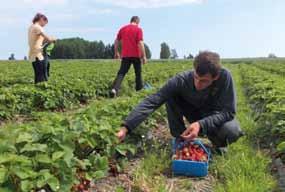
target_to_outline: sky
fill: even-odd
[[[33,16],[38,12],[46,14],[49,19],[49,23],[45,28],[46,33],[57,38],[81,37],[89,41],[101,40],[107,43],[113,43],[117,32],[120,27],[128,23],[131,16],[136,15],[141,16],[141,26],[144,31],[144,40],[150,47],[153,54],[153,58],[158,58],[160,51],[160,43],[167,42],[171,48],[175,48],[180,58],[191,53],[195,55],[201,50],[209,50],[218,52],[224,58],[255,57],[265,57],[270,53],[274,53],[278,56],[285,56],[285,0],[9,0],[1,4],[0,11],[0,59],[7,59],[11,53],[15,53],[16,59],[22,59],[28,53],[27,32],[28,28],[31,24]]]

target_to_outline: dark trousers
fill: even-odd
[[[46,67],[45,66],[45,60],[41,61],[37,58],[36,57],[36,61],[32,62],[32,64],[34,71],[34,76],[35,76],[34,80],[35,84],[42,82],[47,81],[46,77],[45,76]]]
[[[208,114],[192,109],[194,108],[180,98],[175,98],[173,99],[169,99],[166,104],[169,125],[172,136],[176,137],[178,138],[186,129],[185,124],[182,117],[184,117],[191,123],[198,121],[205,117],[209,116],[209,112]],[[236,119],[227,122],[220,127],[213,127],[207,132],[207,136],[210,141],[217,147],[226,147],[227,145],[237,141],[243,134],[243,133],[237,120]],[[203,130],[200,130],[200,136],[203,132]]]
[[[142,66],[140,58],[123,58],[122,60],[120,69],[115,80],[113,84],[113,89],[116,89],[114,90],[119,91],[122,82],[125,76],[128,72],[132,64],[133,64],[135,72],[136,78],[136,90],[138,91],[142,89],[143,88],[142,71]]]

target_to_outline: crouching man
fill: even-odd
[[[123,126],[117,134],[117,136],[121,141],[125,139],[126,135],[136,128],[140,124],[153,112],[165,103],[167,112],[170,131],[173,137],[182,138],[185,140],[192,140],[198,137],[198,135],[205,135],[217,149],[226,147],[227,145],[237,141],[243,134],[238,122],[235,118],[236,110],[236,94],[231,73],[222,67],[219,54],[212,52],[206,51],[201,53],[194,59],[194,70],[181,73],[171,79],[156,93],[143,100],[129,115],[124,121]],[[184,122],[183,117],[187,119],[190,125],[186,127]]]

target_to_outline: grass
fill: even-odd
[[[257,126],[253,119],[251,117],[251,111],[249,106],[243,93],[239,71],[238,66],[231,66],[230,68],[233,74],[235,81],[238,97],[238,110],[237,117],[241,124],[242,129],[246,132],[246,136],[241,139],[236,143],[229,147],[229,152],[224,156],[215,158],[214,163],[212,166],[212,170],[215,174],[218,179],[218,181],[214,191],[219,192],[264,192],[273,191],[276,186],[276,183],[270,173],[269,168],[270,158],[256,147],[254,136]]]
[[[135,170],[134,175],[134,185],[138,192],[139,191],[160,192],[164,192],[168,191],[167,188],[167,179],[163,174],[170,166],[170,162],[171,160],[169,150],[168,148],[163,149],[159,149],[159,144],[155,144],[153,149],[151,151],[147,151],[143,158],[140,162],[138,168]]]

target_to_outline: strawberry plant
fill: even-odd
[[[102,98],[108,98],[110,87],[119,67],[119,65],[109,61],[96,62],[75,60],[73,61],[54,61],[51,74],[52,75],[48,83],[39,84],[35,86],[33,83],[33,76],[32,69],[29,63],[24,62],[0,62],[0,112],[0,119],[12,119],[16,114],[25,115],[29,115],[33,112],[38,111],[64,111],[81,105],[78,104],[88,104],[89,101]],[[144,78],[146,82],[150,83],[155,87],[159,87],[169,78],[177,73],[190,68],[189,64],[181,63],[174,65],[166,63],[154,63],[144,68]],[[135,79],[133,74],[129,74],[124,82],[121,95],[132,95],[134,91]],[[162,72],[160,70],[162,65],[168,68]]]
[[[284,154],[285,152],[283,149],[285,137],[285,125],[284,121],[285,115],[285,89],[284,85],[285,81],[279,75],[270,73],[252,66],[241,66],[241,74],[243,77],[243,83],[245,90],[246,94],[247,94],[252,107],[255,112],[256,120],[257,118],[260,127],[259,134],[263,141],[270,142],[274,141],[274,144],[278,146],[279,151]]]
[[[107,100],[97,101],[85,110],[70,116],[59,115],[57,114],[49,115],[47,119],[20,125],[14,124],[2,127],[0,134],[0,186],[11,191],[27,191],[43,189],[54,191],[70,191],[72,188],[80,186],[83,182],[104,177],[108,174],[109,170],[113,174],[120,170],[118,157],[124,157],[129,153],[135,154],[135,149],[133,145],[129,144],[119,144],[115,135],[117,130],[113,127],[119,127],[123,118],[131,111],[133,106],[139,102],[149,92],[142,92],[131,99],[127,98],[122,98],[115,100]],[[79,177],[78,173],[84,174],[84,177]]]

